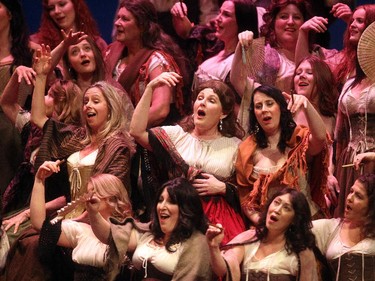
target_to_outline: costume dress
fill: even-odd
[[[211,223],[221,223],[226,230],[222,244],[224,244],[241,232],[245,230],[244,222],[241,215],[236,187],[230,183],[234,175],[234,165],[237,155],[238,145],[242,141],[235,137],[226,137],[222,136],[212,140],[201,140],[184,131],[179,125],[174,126],[167,126],[152,128],[149,132],[150,143],[156,156],[160,159],[164,159],[167,164],[163,169],[169,173],[168,177],[169,179],[180,176],[184,176],[190,179],[198,177],[201,172],[208,173],[213,175],[220,180],[226,182],[226,195],[201,196],[204,211],[206,215]]]
[[[137,247],[138,253],[134,253],[134,265],[142,269],[142,274],[141,281],[147,273],[147,278],[158,278],[154,280],[166,281],[169,280],[178,281],[212,281],[212,270],[210,265],[208,245],[204,234],[198,231],[194,231],[190,237],[176,246],[177,250],[176,254],[172,254],[173,260],[171,265],[169,258],[165,264],[159,255],[168,256],[167,252],[161,248],[158,249],[154,248],[158,253],[151,253],[147,251],[151,249],[147,245],[153,237],[149,230],[149,226],[144,224],[140,224],[129,218],[121,222],[111,219],[111,227],[109,255],[107,260],[109,269],[114,268],[116,273],[119,264],[123,264],[128,261],[127,252],[130,235],[132,231],[137,231]],[[167,269],[167,274],[160,271],[161,267],[163,271]],[[152,255],[145,259],[148,254]],[[151,256],[155,254],[153,258]]]
[[[336,177],[339,183],[340,189],[338,210],[337,215],[342,216],[344,211],[346,198],[353,183],[360,173],[375,173],[368,169],[364,169],[357,172],[352,168],[341,168],[343,164],[349,164],[353,162],[355,156],[366,151],[375,151],[375,83],[363,90],[358,98],[354,97],[349,86],[354,80],[350,78],[345,84],[342,92],[339,98],[338,111],[338,115],[335,136],[337,142],[336,163]]]
[[[362,240],[355,245],[351,247],[344,244],[340,237],[340,230],[342,226],[342,219],[324,219],[313,221],[313,231],[316,237],[317,245],[330,263],[337,281],[350,281],[357,280],[370,281],[375,280],[375,240],[370,238],[366,238]]]
[[[326,194],[326,184],[328,172],[329,156],[328,145],[308,163],[306,158],[306,154],[310,132],[305,126],[297,126],[292,136],[287,143],[287,147],[289,150],[287,159],[281,167],[275,167],[269,171],[263,171],[254,166],[252,157],[256,151],[257,147],[255,136],[251,135],[244,141],[240,144],[236,164],[236,170],[238,189],[242,207],[259,212],[261,211],[266,202],[272,195],[275,192],[283,186],[292,187],[304,193],[308,201],[313,216],[316,215],[329,214],[325,201],[324,194]]]

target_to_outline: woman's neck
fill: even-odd
[[[133,42],[129,43],[126,44],[127,49],[129,58],[135,56],[138,52],[139,51],[143,48],[143,44],[142,44],[141,40],[137,41],[134,40]]]
[[[84,92],[87,90],[88,86],[89,87],[92,85],[93,81],[92,82],[93,75],[91,74],[83,75],[85,74],[79,74],[77,78],[77,84],[83,93]]]
[[[267,141],[269,145],[270,148],[277,148],[278,145],[280,140],[280,135],[281,133],[279,129],[278,131],[272,134],[268,135],[267,136]]]
[[[265,245],[269,244],[276,245],[285,245],[286,241],[285,233],[283,232],[275,232],[269,231],[267,235],[261,242]]]
[[[238,42],[237,35],[236,38],[231,40],[228,40],[224,42],[224,46],[223,55],[227,57],[228,56],[235,52],[236,47]]]
[[[290,45],[292,46],[286,46],[284,47],[279,49],[279,52],[285,55],[286,58],[293,62],[295,61],[295,45]]]
[[[212,140],[220,137],[221,135],[219,131],[215,128],[212,129],[207,131],[208,130],[199,130],[196,126],[190,134],[197,138],[203,140]]]
[[[2,32],[0,32],[0,61],[5,58],[11,55],[10,51],[11,47],[11,43],[9,35],[9,29],[8,32],[5,30]]]

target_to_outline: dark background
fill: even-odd
[[[118,0],[86,0],[86,4],[87,3],[93,15],[96,20],[102,36],[109,44],[112,41],[111,36],[113,24],[114,15],[118,4]],[[36,32],[39,26],[41,15],[41,0],[21,0],[25,13],[29,27],[30,33]],[[335,20],[329,28],[331,37],[329,45],[330,48],[334,48],[339,50],[342,49],[342,37],[345,30],[346,26],[341,20]],[[355,2],[355,6],[363,4],[374,4],[375,0],[358,0],[353,2]]]

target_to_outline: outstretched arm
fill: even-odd
[[[147,128],[149,120],[150,111],[150,107],[153,100],[153,95],[154,89],[162,85],[170,87],[174,87],[178,83],[182,76],[174,72],[162,72],[161,74],[152,80],[148,83],[144,92],[141,98],[134,111],[132,119],[130,126],[130,134],[134,137],[137,142],[145,148],[151,150],[150,144],[149,144]]]
[[[310,54],[309,45],[309,35],[310,31],[318,33],[323,33],[327,31],[327,29],[328,19],[321,17],[316,16],[312,18],[303,23],[299,29],[299,33],[297,43],[295,50],[295,63],[298,64],[302,59]]]
[[[294,95],[294,98],[292,100],[291,96],[284,92],[283,94],[286,99],[288,103],[288,110],[290,110],[292,114],[296,113],[298,110],[302,110],[308,123],[309,128],[310,130],[309,145],[307,153],[312,156],[320,153],[325,146],[327,142],[325,125],[322,119],[319,114],[314,107],[305,96],[301,95]]]
[[[35,84],[33,93],[31,115],[31,121],[35,124],[40,128],[44,128],[43,127],[48,118],[46,114],[44,95],[46,87],[47,77],[51,69],[51,54],[49,46],[42,45],[42,48],[37,50],[34,57],[33,69],[34,69],[36,74],[35,79]]]
[[[249,31],[246,31],[239,33],[238,37],[239,41],[236,48],[232,64],[230,75],[230,82],[234,87],[236,91],[241,97],[244,95],[248,81],[246,80],[248,79],[246,72],[246,64],[251,64],[251,61],[243,62],[243,51],[245,51],[252,47],[253,39],[253,32]]]
[[[187,16],[187,7],[185,3],[181,2],[176,2],[173,6],[170,11],[172,15],[172,20],[173,26],[175,30],[178,35],[179,36],[184,39],[187,39],[189,35],[194,24],[191,23]]]

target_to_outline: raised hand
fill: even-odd
[[[62,160],[58,160],[56,161],[45,161],[39,168],[35,176],[38,179],[42,181],[43,181],[54,173],[56,173],[60,172],[60,164],[64,162]]]
[[[164,85],[166,85],[170,87],[174,87],[180,81],[182,77],[178,74],[175,72],[162,72],[161,74],[152,80],[146,86],[152,90],[153,90],[159,86]]]
[[[293,114],[297,112],[297,111],[301,109],[303,110],[307,108],[309,102],[307,98],[305,96],[301,95],[295,95],[297,94],[291,95],[285,92],[283,92],[283,95],[286,100],[288,104],[288,105],[287,109]]]
[[[85,33],[81,31],[75,32],[74,33],[72,29],[67,33],[63,30],[61,30],[62,35],[64,39],[63,38],[64,43],[66,46],[75,45],[79,43],[88,37]]]
[[[336,3],[338,4],[333,5],[331,11],[330,11],[333,15],[335,17],[341,19],[347,23],[348,24],[350,23],[351,15],[352,17],[352,12],[349,6],[345,4],[341,3]]]
[[[238,34],[239,43],[245,48],[245,49],[250,47],[252,44],[254,35],[252,31],[250,31],[246,30]]]
[[[18,77],[18,83],[20,83],[23,78],[28,85],[34,84],[34,80],[36,73],[32,68],[21,65],[15,69],[15,71]]]
[[[172,15],[172,16],[182,18],[186,17],[187,13],[187,8],[186,4],[180,1],[181,2],[176,2],[173,6],[170,11]]]
[[[47,45],[41,44],[41,49],[37,49],[35,53],[34,54],[33,64],[33,68],[37,76],[38,75],[48,75],[51,70],[52,65],[51,62],[51,50],[49,46]]]
[[[323,33],[327,31],[328,18],[325,18],[317,16],[314,16],[314,17],[304,22],[300,28],[300,30],[302,30],[306,32],[313,31],[317,33]]]
[[[217,178],[210,174],[206,173],[201,173],[200,175],[204,177],[202,178],[195,178],[192,184],[194,188],[195,187],[201,197],[202,196],[220,194],[225,194],[226,187],[225,183],[218,180]]]

